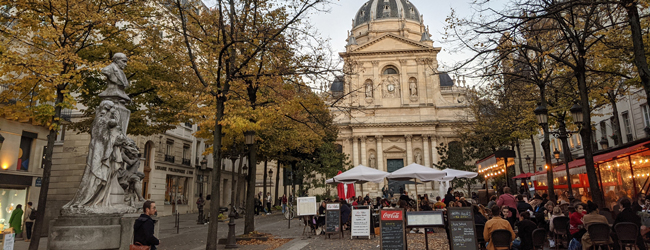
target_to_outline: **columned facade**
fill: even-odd
[[[470,120],[466,95],[467,89],[458,85],[459,82],[445,73],[439,73],[437,57],[442,48],[434,47],[428,31],[412,1],[400,0],[370,0],[362,6],[355,16],[345,52],[339,54],[345,60],[344,69],[345,74],[332,83],[329,102],[336,103],[336,108],[331,110],[335,122],[339,127],[339,139],[337,143],[343,146],[343,152],[349,155],[352,164],[356,166],[360,164],[385,171],[391,172],[412,163],[417,163],[432,168],[438,161],[437,147],[443,138],[450,141],[457,139],[455,127]],[[371,197],[380,196],[382,185],[366,184],[361,191],[361,185],[357,185],[357,195],[363,195],[370,192]],[[436,184],[418,185],[418,193],[437,194]],[[349,145],[348,138],[352,139],[351,146],[344,146]]]

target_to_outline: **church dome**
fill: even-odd
[[[391,19],[399,19],[403,17],[408,20],[420,22],[420,14],[416,7],[408,0],[369,0],[360,8],[355,17],[354,23],[354,27],[368,23],[374,20]]]

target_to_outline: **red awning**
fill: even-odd
[[[583,166],[585,165],[585,161],[583,157],[582,159],[575,160],[570,162],[569,165],[569,169],[578,167]],[[558,166],[553,169],[554,172],[561,171],[565,170],[565,164],[561,164],[563,165]]]
[[[534,174],[532,173],[523,173],[514,177],[511,178],[513,179],[523,179],[531,177]]]
[[[646,149],[644,145],[649,143],[646,140],[645,142],[613,151],[606,153],[594,156],[594,163],[598,163],[610,160],[614,158],[618,157],[641,150],[642,149]]]

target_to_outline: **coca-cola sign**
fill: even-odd
[[[395,220],[399,221],[403,220],[403,211],[401,210],[389,211],[391,210],[382,210],[381,213],[381,220]]]

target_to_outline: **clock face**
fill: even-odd
[[[389,84],[387,87],[388,91],[393,92],[395,89],[395,85],[393,84]]]

